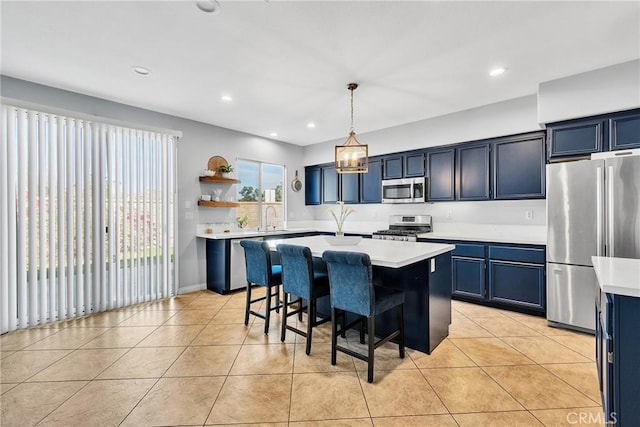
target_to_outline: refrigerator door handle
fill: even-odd
[[[603,172],[601,167],[597,167],[596,170],[596,256],[603,256],[604,239],[603,238],[603,205],[604,207],[603,192],[604,187],[603,178]]]
[[[614,248],[614,183],[613,178],[614,170],[614,166],[607,166],[605,179],[607,186],[606,202],[607,204],[607,227],[608,225],[607,234],[607,252],[606,256],[615,257]]]

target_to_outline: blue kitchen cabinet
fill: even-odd
[[[456,149],[456,200],[487,200],[491,197],[490,190],[490,144],[484,143],[479,145],[471,144],[466,144]]]
[[[353,173],[345,173],[339,174],[340,186],[340,200],[346,203],[359,203],[359,174]]]
[[[545,251],[541,248],[529,248],[513,246],[490,245],[488,249],[488,272],[489,276],[488,299],[492,301],[518,305],[533,310],[544,311],[546,306],[545,289]]]
[[[640,340],[638,340],[638,331],[640,327],[640,298],[598,292],[596,300],[596,358],[604,416],[607,424],[622,426],[636,426],[640,417],[640,380],[640,363]]]
[[[420,237],[419,241],[424,242],[455,244],[456,248],[452,253],[452,298],[506,309],[510,309],[543,316],[546,312],[545,248],[537,245],[521,245],[481,242],[431,240]]]
[[[493,199],[522,199],[545,198],[545,133],[538,132],[517,137],[502,138],[494,141],[493,152]]]
[[[305,167],[305,205],[321,205],[321,168],[314,166],[312,167]]]
[[[364,174],[356,174],[360,176],[360,203],[381,203],[382,189],[382,159],[369,159],[368,168],[368,172]]]
[[[322,203],[336,203],[339,199],[339,177],[337,172],[334,166],[324,166],[321,168],[322,184]]]
[[[587,120],[576,120],[549,125],[547,128],[547,136],[549,143],[549,159],[553,159],[567,157],[586,157],[593,153],[603,151],[604,144],[603,139],[606,120],[600,118]]]
[[[455,243],[456,248],[452,252],[452,294],[469,298],[482,300],[485,298],[486,280],[485,244]]]
[[[390,156],[385,156],[383,159],[383,179],[396,179],[403,178],[403,167],[404,159],[402,155],[392,155]]]
[[[404,177],[421,177],[425,176],[425,159],[424,152],[415,152],[415,153],[404,154]]]
[[[608,128],[609,126],[609,150],[622,150],[627,149],[640,148],[640,111],[637,110],[633,112],[617,115],[609,119]]]
[[[427,182],[428,190],[427,195],[428,201],[451,201],[455,199],[454,184],[455,180],[454,169],[455,149],[451,148],[443,150],[433,150],[428,153],[428,178]]]

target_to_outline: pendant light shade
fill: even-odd
[[[353,92],[359,85],[355,83],[349,83],[346,88],[351,92],[351,127],[347,138],[343,144],[335,146],[335,168],[338,173],[364,173],[368,172],[368,146],[365,144],[361,144],[357,138],[353,125]]]

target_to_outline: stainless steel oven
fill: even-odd
[[[382,180],[382,203],[421,203],[426,201],[426,188],[424,176],[419,178],[413,178],[386,180]]]

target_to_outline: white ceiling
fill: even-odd
[[[221,14],[214,15],[201,12],[192,1],[148,1],[126,2],[102,1],[2,1],[2,74],[266,137],[276,130],[276,139],[302,145],[346,137],[349,129],[349,93],[345,85],[353,80],[361,85],[355,92],[355,128],[358,134],[535,93],[539,82],[640,58],[640,1],[505,2],[295,1],[221,1]],[[142,64],[153,72],[147,78],[134,74],[130,67]],[[509,69],[499,78],[488,77],[488,71],[498,64]],[[233,96],[231,104],[219,100],[224,93]],[[305,126],[310,120],[318,125],[314,130]]]

